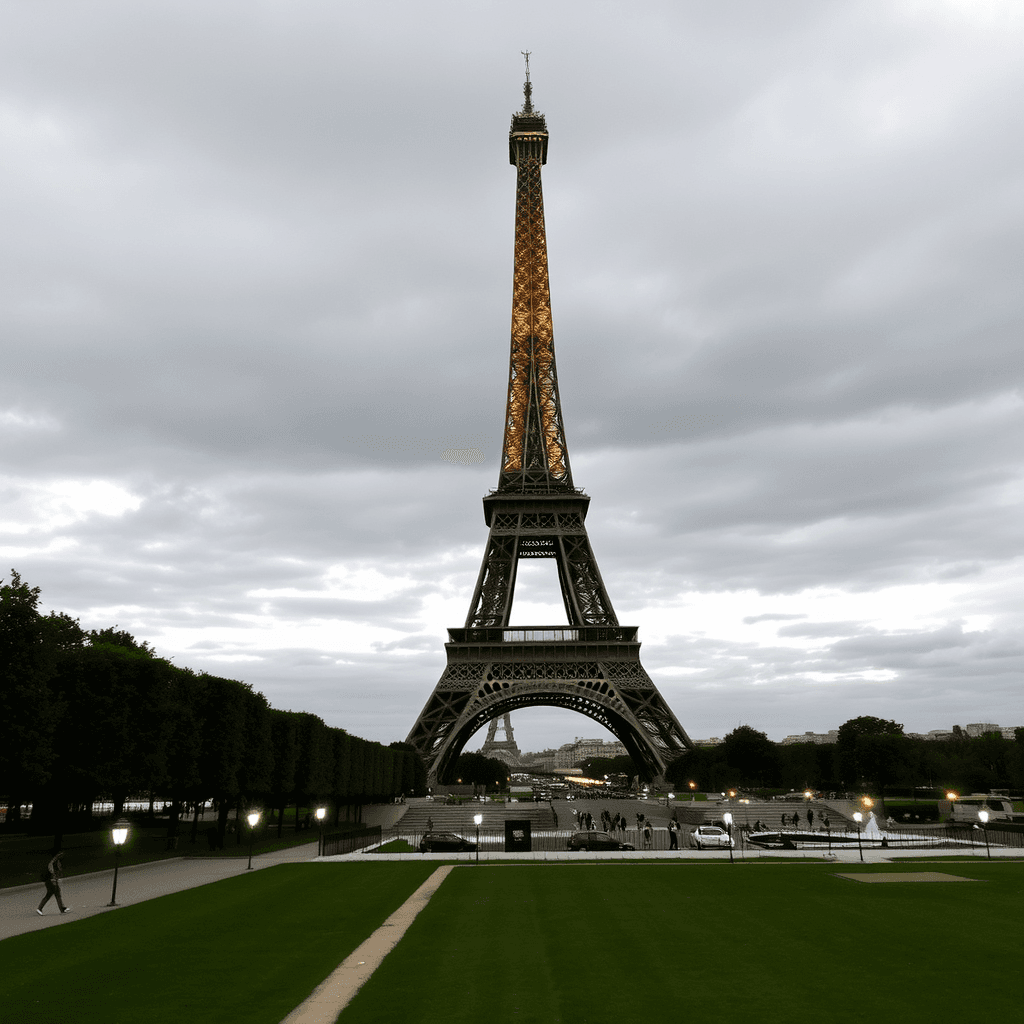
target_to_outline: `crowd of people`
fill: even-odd
[[[623,838],[630,826],[626,816],[616,811],[614,814],[603,808],[596,818],[590,811],[574,808],[573,813],[577,831],[601,830],[613,835],[622,833]],[[653,825],[643,812],[637,812],[635,829],[643,849],[653,849]],[[673,818],[669,825],[669,833],[670,849],[678,849],[679,823]]]

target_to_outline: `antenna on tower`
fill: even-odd
[[[520,51],[525,59],[525,66],[526,76],[524,86],[524,102],[523,113],[529,114],[533,112],[532,99],[532,85],[530,79],[530,74],[529,59],[532,51]]]

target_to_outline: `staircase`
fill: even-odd
[[[555,820],[549,805],[529,802],[503,805],[499,803],[470,801],[459,805],[447,805],[440,801],[431,801],[424,799],[409,800],[409,807],[395,827],[396,831],[411,834],[422,834],[428,831],[428,820],[432,823],[432,831],[451,831],[459,833],[467,833],[475,828],[474,816],[479,814],[483,818],[480,828],[487,831],[502,831],[507,819],[530,820],[532,831],[555,829]]]
[[[824,830],[823,818],[827,815],[830,820],[830,830],[841,831],[853,827],[853,823],[836,808],[821,801],[812,800],[797,802],[767,801],[733,805],[706,803],[706,820],[720,820],[726,811],[732,812],[734,826],[747,825],[752,827],[755,821],[760,821],[763,831],[774,831],[784,829],[793,829],[792,816],[796,813],[799,817],[799,830],[808,830],[807,810],[813,811],[813,831]],[[787,820],[787,825],[782,822],[783,814]]]

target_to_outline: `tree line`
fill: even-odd
[[[745,725],[733,730],[718,746],[692,749],[671,763],[666,776],[684,790],[692,780],[700,791],[723,791],[729,788],[848,791],[868,789],[875,792],[924,788],[961,793],[990,791],[994,788],[1024,788],[1024,728],[1015,729],[1015,740],[1005,739],[999,732],[971,738],[957,728],[950,740],[926,740],[906,736],[900,723],[871,716],[863,716],[849,720],[839,728],[837,742],[829,744],[802,743],[776,744],[764,733]]]
[[[67,614],[39,612],[39,587],[32,588],[14,571],[9,583],[0,584],[0,797],[8,802],[8,821],[17,823],[20,805],[33,804],[31,831],[59,836],[79,817],[90,818],[94,801],[111,798],[119,815],[128,797],[144,793],[171,804],[170,834],[176,834],[184,809],[212,799],[217,807],[221,843],[230,809],[256,805],[277,809],[279,831],[286,807],[329,803],[336,821],[363,805],[426,792],[426,770],[420,757],[404,742],[384,746],[327,725],[315,714],[277,710],[247,684],[175,666],[118,627],[88,631]]]

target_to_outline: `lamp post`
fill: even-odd
[[[853,818],[857,825],[858,845],[860,860],[862,863],[864,861],[860,825],[863,819],[863,814],[859,811],[853,813]]]
[[[687,784],[691,792],[691,802],[695,802],[695,791],[697,787],[697,783],[695,781],[691,781]]]
[[[318,858],[323,856],[323,824],[326,813],[326,807],[318,807],[316,810],[315,815],[318,821],[319,827],[318,854]]]
[[[250,829],[250,846],[247,870],[252,870],[252,860],[255,828],[260,819],[260,812],[254,810],[247,815],[247,819]]]
[[[733,815],[729,812],[725,812],[723,815],[723,819],[726,824],[729,841],[728,845],[730,862],[734,863],[732,837],[732,829]]]
[[[116,894],[119,860],[122,847],[126,841],[129,829],[129,822],[122,817],[112,827],[111,834],[115,849],[115,868],[114,872],[111,899],[107,906],[112,907],[117,906],[116,899]]]
[[[479,862],[480,829],[483,818],[482,814],[478,814],[474,815],[474,821],[476,828],[476,862]]]
[[[978,816],[982,824],[982,828],[984,832],[986,845],[987,858],[991,860],[991,855],[989,841],[987,831],[987,823],[989,819],[989,812],[986,810],[978,810]]]

